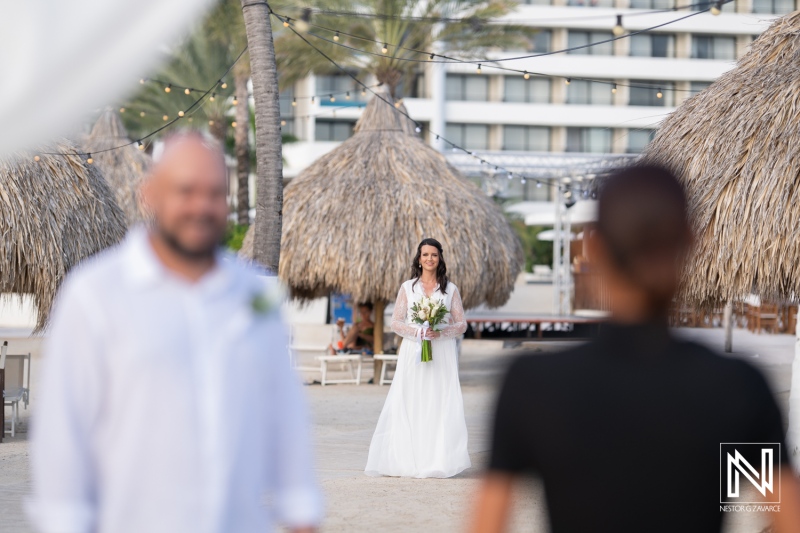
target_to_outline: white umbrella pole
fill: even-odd
[[[789,425],[787,439],[788,453],[796,471],[800,472],[800,320],[798,320],[796,328],[795,354],[792,366],[791,386],[789,400]]]

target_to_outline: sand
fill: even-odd
[[[320,480],[326,496],[327,514],[322,530],[333,532],[417,532],[464,531],[470,515],[474,492],[479,481],[480,469],[487,460],[489,421],[497,382],[508,362],[522,348],[504,349],[502,343],[494,341],[464,341],[461,363],[461,376],[470,441],[469,450],[474,466],[457,477],[444,480],[426,480],[366,477],[363,473],[370,439],[389,386],[355,385],[305,386],[312,412],[317,466]],[[25,520],[22,510],[23,497],[30,489],[27,448],[27,434],[23,433],[0,444],[0,531],[7,533],[26,533],[32,530]],[[737,329],[734,339],[735,356],[745,358],[756,364],[765,372],[783,409],[787,408],[792,358],[794,354],[794,337],[787,335],[755,335]],[[546,532],[546,517],[542,488],[530,481],[519,492],[510,531]],[[39,340],[11,339],[11,352],[33,351],[34,381],[31,408],[22,412],[24,420],[35,410],[36,392],[36,370],[39,363]],[[765,526],[764,518],[757,515],[736,514],[726,530],[732,533],[757,533]],[[689,336],[716,346],[722,346],[722,330],[681,330],[680,334]],[[543,343],[528,346],[545,351],[561,349],[565,344]],[[9,338],[9,331],[0,331],[0,339]]]

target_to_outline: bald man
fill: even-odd
[[[304,401],[299,382],[289,367],[279,301],[253,269],[218,251],[227,220],[226,169],[221,148],[198,133],[184,133],[171,137],[143,187],[142,197],[153,217],[150,228],[133,228],[120,246],[97,255],[68,276],[57,300],[45,349],[44,375],[33,427],[32,458],[34,492],[27,509],[37,529],[45,533],[178,533],[267,532],[277,522],[295,531],[310,531],[321,519],[320,495],[314,477]]]

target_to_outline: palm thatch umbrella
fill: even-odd
[[[665,121],[644,155],[645,160],[662,163],[674,169],[683,179],[689,196],[691,213],[697,241],[683,280],[682,296],[688,303],[704,306],[733,301],[754,292],[763,299],[798,300],[800,290],[800,11],[777,20],[757,39],[735,68],[722,76],[708,89],[688,100]],[[800,444],[800,354],[799,350],[795,358],[790,407],[790,437],[794,434],[794,445]]]
[[[151,157],[132,144],[118,149],[113,149],[131,142],[127,132],[117,111],[107,108],[100,116],[83,144],[87,152],[93,154],[93,160],[110,186],[116,198],[117,204],[122,208],[129,225],[142,221],[145,217],[138,198],[138,192],[141,181],[151,165]]]
[[[123,237],[126,227],[124,215],[99,170],[88,164],[85,156],[76,155],[77,147],[65,141],[38,153],[23,153],[0,160],[0,254],[2,262],[0,269],[0,293],[32,294],[38,310],[37,330],[44,328],[56,290],[68,270],[84,258],[117,242]],[[61,155],[48,155],[41,152],[56,152]]]
[[[446,158],[415,135],[413,123],[401,113],[403,106],[397,108],[373,97],[358,122],[353,136],[312,164],[290,183],[285,190],[279,276],[288,284],[294,298],[307,299],[328,295],[331,291],[349,294],[357,301],[377,302],[376,316],[381,321],[383,302],[394,300],[401,283],[410,277],[411,263],[420,239],[431,236],[442,242],[450,279],[459,286],[465,307],[471,308],[484,303],[493,307],[503,305],[509,297],[522,264],[521,246],[501,211],[479,188],[462,177]],[[391,97],[385,92],[380,96],[391,102]]]

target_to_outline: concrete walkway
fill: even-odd
[[[424,480],[368,477],[363,475],[369,442],[389,387],[340,385],[324,387],[312,385],[305,388],[312,408],[319,477],[327,497],[327,516],[322,531],[341,532],[379,531],[383,532],[464,531],[471,511],[473,494],[479,481],[480,468],[487,460],[490,415],[497,382],[512,357],[526,349],[546,351],[562,349],[566,344],[553,343],[533,344],[521,348],[503,349],[502,343],[489,341],[464,341],[461,363],[461,375],[473,467],[455,478],[444,480]],[[0,532],[20,533],[32,531],[25,521],[22,510],[23,496],[30,490],[26,434],[0,444]],[[734,336],[735,357],[745,358],[762,368],[773,387],[780,405],[786,410],[794,345],[793,336],[754,335],[737,329]],[[542,490],[535,482],[529,482],[519,494],[511,531],[546,532],[546,515]],[[738,533],[757,533],[765,527],[762,516],[741,514],[733,516],[728,531]],[[34,388],[32,410],[36,399],[35,371],[38,364],[39,339],[11,339],[11,352],[34,351]],[[717,347],[722,346],[722,332],[718,330],[679,330],[681,334]],[[0,339],[9,338],[0,330]]]

